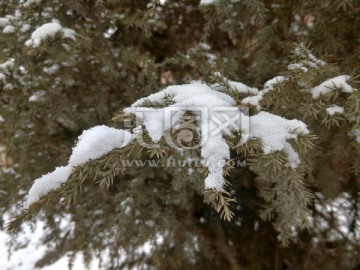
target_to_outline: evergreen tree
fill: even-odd
[[[284,1],[248,0],[240,1],[218,0],[152,1],[142,0],[56,1],[34,0],[20,1],[0,1],[0,158],[1,227],[15,234],[22,233],[22,222],[37,219],[45,221],[49,233],[42,240],[48,251],[36,266],[43,267],[70,253],[70,264],[77,253],[83,254],[87,264],[97,257],[105,269],[354,269],[359,267],[360,128],[358,71],[360,66],[360,4],[357,0]],[[162,118],[168,112],[174,113],[174,121]],[[143,247],[151,243],[151,252],[143,253]],[[222,107],[221,117],[215,114],[214,108]],[[63,228],[61,220],[67,220],[71,226]],[[10,223],[4,217],[13,216]]]

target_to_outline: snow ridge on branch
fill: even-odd
[[[191,112],[198,118],[196,131],[201,139],[199,146],[203,165],[208,168],[208,174],[204,182],[205,189],[210,189],[220,192],[224,191],[224,183],[223,168],[226,161],[230,159],[230,146],[225,137],[233,137],[237,134],[241,134],[240,144],[246,144],[252,137],[260,140],[263,153],[268,154],[278,151],[284,151],[288,157],[288,165],[294,169],[300,164],[300,157],[288,141],[309,133],[305,124],[297,120],[288,120],[282,117],[265,112],[260,112],[253,116],[247,116],[237,107],[234,99],[219,89],[214,89],[199,80],[188,84],[170,86],[159,92],[137,101],[123,111],[126,113],[135,115],[142,123],[131,133],[126,130],[113,128],[105,126],[97,126],[83,132],[79,139],[78,143],[74,148],[67,166],[55,168],[56,170],[37,179],[30,190],[26,205],[28,207],[50,191],[56,189],[66,182],[74,167],[84,164],[90,160],[99,158],[114,149],[124,147],[132,143],[143,131],[147,131],[155,145],[165,136],[165,131],[177,128],[181,119],[186,112]],[[265,89],[269,91],[278,80],[276,79],[265,83]],[[170,122],[165,116],[170,112],[175,112]],[[233,86],[244,87],[242,83],[231,82]],[[148,102],[157,104],[156,108],[147,106]],[[245,91],[249,94],[255,94],[250,91]]]

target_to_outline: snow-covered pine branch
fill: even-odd
[[[208,170],[208,174],[204,182],[205,189],[210,189],[220,192],[224,191],[224,182],[223,169],[225,162],[230,159],[230,146],[225,137],[234,137],[236,133],[241,136],[240,144],[243,145],[253,138],[260,140],[263,154],[269,154],[279,151],[285,152],[288,157],[288,164],[293,170],[300,164],[299,156],[288,141],[310,133],[304,123],[297,120],[288,120],[282,117],[264,111],[252,116],[247,116],[237,107],[234,99],[225,93],[214,89],[202,82],[196,81],[189,84],[170,86],[159,92],[137,101],[123,111],[127,114],[133,114],[140,120],[140,124],[132,132],[103,126],[98,126],[85,131],[79,138],[79,142],[74,148],[67,166],[58,168],[53,172],[45,175],[37,179],[30,190],[26,205],[28,207],[50,191],[59,187],[64,184],[74,168],[85,163],[90,160],[98,158],[116,148],[120,148],[130,144],[146,131],[154,144],[146,147],[154,147],[160,140],[164,140],[174,148],[179,147],[172,142],[173,138],[165,136],[165,131],[178,128],[181,119],[187,111],[193,112],[198,120],[196,131],[201,139],[199,146],[201,154],[201,161]],[[155,103],[158,107],[149,107],[144,104]],[[270,83],[265,83],[266,89],[271,89]],[[242,83],[232,84],[236,86],[242,86]],[[169,97],[172,103],[167,105]],[[254,93],[252,90],[246,93]]]

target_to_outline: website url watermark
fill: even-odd
[[[176,159],[171,157],[165,160],[156,160],[148,159],[142,160],[138,159],[128,160],[121,160],[121,163],[124,168],[129,167],[147,167],[158,168],[158,167],[165,168],[163,167],[169,168],[173,168],[177,167],[184,168],[200,168],[205,166],[208,167],[207,162],[199,159]],[[245,167],[247,166],[246,160],[219,160],[217,165],[223,167],[227,166],[236,168]]]

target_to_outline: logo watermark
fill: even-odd
[[[148,149],[159,147],[158,143],[163,137],[169,146],[175,149],[191,150],[200,148],[207,142],[209,138],[220,135],[227,136],[231,138],[235,137],[243,130],[249,130],[249,111],[248,107],[179,107],[170,107],[161,108],[144,108],[146,107],[133,108],[132,112],[136,117],[135,123],[131,122],[130,115],[125,120],[124,127],[134,126],[138,127],[145,126],[144,130],[142,129],[137,133],[136,140],[142,146]],[[147,133],[145,137],[145,130]]]

